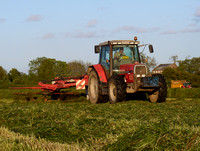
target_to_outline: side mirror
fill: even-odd
[[[100,49],[99,45],[96,45],[95,48],[95,53],[100,53]]]
[[[152,45],[149,45],[149,52],[152,53],[154,52],[153,47]]]

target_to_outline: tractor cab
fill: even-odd
[[[109,41],[101,43],[100,44],[95,46],[95,53],[100,53],[99,58],[99,64],[101,64],[106,72],[106,75],[108,79],[110,77],[114,74],[122,74],[127,73],[129,72],[133,74],[133,71],[136,66],[140,66],[140,69],[143,68],[142,74],[146,74],[147,69],[145,65],[141,63],[141,60],[139,50],[139,46],[140,42],[138,40],[137,42],[137,37],[134,37],[134,40],[117,40]],[[153,52],[153,48],[152,45],[148,45],[150,46],[149,48],[150,52]]]

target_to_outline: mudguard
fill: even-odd
[[[98,64],[90,66],[90,68],[94,68],[96,71],[99,77],[99,80],[102,82],[107,83],[108,82],[107,79],[106,74],[101,64]]]

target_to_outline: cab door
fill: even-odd
[[[99,58],[100,61],[99,62],[103,67],[106,73],[107,79],[109,77],[110,65],[110,60],[109,62],[110,58],[109,59],[110,55],[110,47],[108,46],[102,46],[100,49],[100,53],[101,51],[100,56],[100,60]]]

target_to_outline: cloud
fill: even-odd
[[[190,27],[193,27],[198,25],[196,23],[192,23],[187,25]]]
[[[90,27],[88,28],[92,27],[95,27],[97,24],[97,20],[93,19],[94,20],[90,20],[87,24],[86,27]]]
[[[2,23],[6,21],[6,19],[4,18],[0,18],[0,23]]]
[[[97,37],[96,32],[94,31],[92,32],[81,32],[75,33],[74,37],[77,38],[90,38]]]
[[[195,13],[195,17],[199,17],[200,19],[200,9],[199,7]]]
[[[175,34],[179,33],[179,31],[173,30],[170,30],[166,31],[160,34],[168,35],[166,34]]]
[[[41,38],[45,39],[48,39],[55,38],[55,35],[51,33],[48,33],[42,36],[44,37]]]
[[[42,16],[37,14],[38,15],[32,15],[28,17],[25,21],[28,22],[33,22],[40,21],[44,18]]]
[[[199,22],[200,20],[200,8],[198,8],[195,13],[194,15],[195,17],[196,22]]]
[[[66,38],[71,38],[69,37],[76,38],[93,38],[100,37],[103,35],[100,35],[96,32],[98,31],[86,32],[79,31],[75,31],[73,32],[67,32],[65,35]]]
[[[200,28],[186,28],[182,30],[169,30],[162,33],[160,34],[166,34],[164,35],[171,34],[175,34],[188,33],[196,33],[200,32]]]
[[[181,30],[181,33],[193,33],[200,32],[200,28],[188,28]]]
[[[141,28],[133,26],[121,26],[123,27],[119,27],[112,31],[114,32],[111,33],[116,33],[124,31],[130,32],[133,31],[137,33],[144,33],[151,32],[155,32],[159,30],[160,29],[156,27],[150,28]]]

